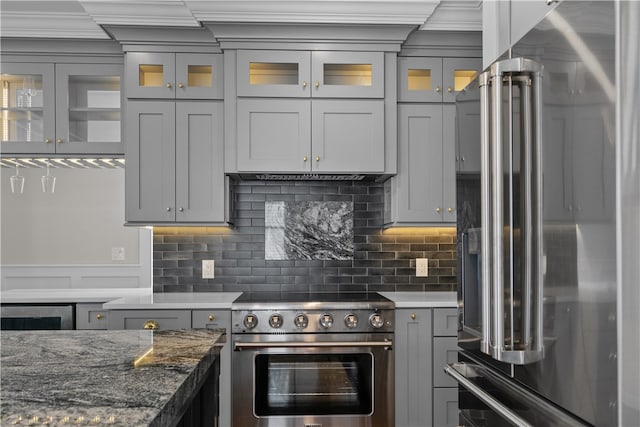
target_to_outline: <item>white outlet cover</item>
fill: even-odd
[[[416,261],[416,277],[428,277],[428,259],[426,258],[417,258]]]
[[[112,261],[124,261],[125,259],[125,251],[124,247],[112,247],[111,250],[111,257]]]
[[[202,278],[207,279],[213,279],[214,277],[214,260],[202,260]]]

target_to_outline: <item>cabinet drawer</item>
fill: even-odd
[[[434,410],[433,425],[439,427],[455,427],[459,425],[458,394],[458,388],[434,388],[433,403]]]
[[[145,324],[149,321],[155,322],[159,330],[191,328],[191,310],[114,310],[109,312],[109,329],[143,329]]]
[[[103,309],[103,303],[78,303],[76,306],[76,329],[81,330],[100,330],[108,328],[108,310]]]
[[[456,387],[457,383],[449,376],[444,373],[444,366],[458,361],[457,341],[457,337],[433,337],[433,368],[434,372],[433,376],[434,380],[434,387]]]
[[[449,309],[434,309],[434,336],[457,336],[458,316],[458,308],[451,308]]]
[[[226,329],[229,333],[230,328],[231,316],[230,311],[226,310],[192,310],[192,328]]]

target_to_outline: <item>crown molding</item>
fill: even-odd
[[[420,29],[425,30],[458,31],[482,31],[482,1],[478,0],[471,1],[469,0],[443,0],[434,11],[432,15],[428,17]]]
[[[84,13],[54,12],[25,12],[3,11],[1,18],[1,33],[2,37],[13,37],[20,38],[24,37],[35,38],[62,38],[85,39],[110,39],[109,35],[104,32],[101,27],[91,20],[90,16]]]
[[[441,0],[275,0],[211,0],[207,1],[195,0],[183,0],[196,19],[202,22],[252,22],[275,23],[316,23],[339,24],[399,24],[422,25],[438,5]]]
[[[191,27],[197,27],[201,24],[196,20],[182,0],[77,0],[98,25],[160,26]]]

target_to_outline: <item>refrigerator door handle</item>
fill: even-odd
[[[481,289],[481,326],[482,332],[481,351],[486,354],[491,355],[491,285],[492,281],[491,270],[491,251],[490,220],[491,216],[490,159],[491,130],[489,122],[489,110],[490,106],[489,81],[490,72],[486,71],[480,75],[479,80],[481,106],[480,113],[481,139],[481,213],[481,250],[481,275],[480,279]]]
[[[520,427],[532,427],[534,426],[526,421],[513,411],[481,388],[476,385],[455,369],[453,365],[465,365],[463,364],[451,364],[444,367],[445,373],[454,379],[462,386],[480,400],[505,419],[515,426]]]

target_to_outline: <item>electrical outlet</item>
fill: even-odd
[[[112,261],[124,261],[125,259],[125,251],[124,247],[112,247],[111,250],[111,255]]]
[[[417,258],[416,261],[416,277],[428,277],[428,259],[426,258]]]
[[[202,260],[202,278],[207,279],[213,279],[214,277],[214,260]]]

